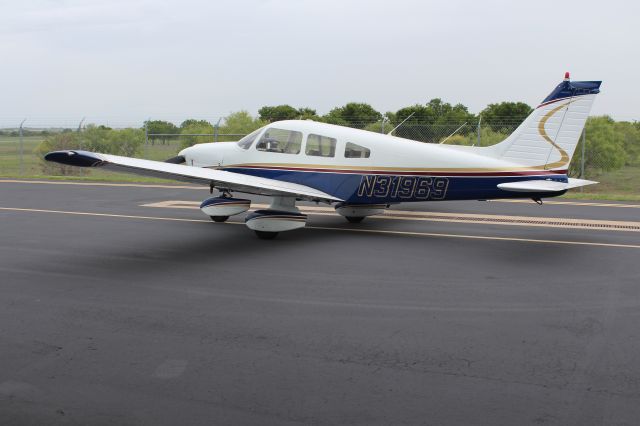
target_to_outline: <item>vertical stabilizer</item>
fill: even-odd
[[[538,169],[555,170],[566,170],[575,151],[580,137],[593,103],[601,85],[601,81],[584,81],[574,82],[570,81],[568,72],[563,80],[506,140],[489,148],[492,156],[521,165]]]

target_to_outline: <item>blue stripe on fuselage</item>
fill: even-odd
[[[506,198],[522,198],[561,195],[557,193],[551,194],[512,192],[499,189],[496,185],[503,183],[530,180],[544,180],[549,179],[561,182],[568,182],[567,176],[562,174],[555,175],[521,176],[425,176],[371,175],[363,174],[272,169],[248,168],[225,168],[226,171],[300,184],[319,190],[354,204],[389,204],[405,202],[437,201],[448,200],[468,200]]]

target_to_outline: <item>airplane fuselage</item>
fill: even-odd
[[[320,190],[353,204],[394,204],[408,202],[526,197],[555,196],[561,194],[535,194],[507,192],[498,188],[497,184],[517,181],[547,179],[560,182],[567,182],[566,170],[546,170],[542,167],[528,167],[488,156],[492,147],[485,148],[429,144],[377,133],[310,121],[285,121],[273,123],[260,131],[248,147],[242,147],[236,142],[228,142],[201,144],[186,149],[182,152],[188,165],[226,170],[232,172],[301,184]],[[294,149],[275,146],[259,146],[260,141],[269,130],[274,134],[274,129],[289,137],[293,131],[296,137]],[[322,152],[308,147],[319,139],[331,145]],[[353,146],[362,151],[354,153]]]

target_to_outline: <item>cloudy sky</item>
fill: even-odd
[[[604,80],[602,92],[594,107],[594,114],[610,114],[619,119],[640,119],[640,85],[636,83],[640,69],[638,55],[640,3],[628,1],[511,1],[243,0],[228,1],[184,0],[23,0],[0,0],[0,87],[3,101],[0,105],[0,125],[26,116],[33,122],[73,122],[86,115],[93,122],[134,123],[149,117],[176,120],[191,116],[213,119],[244,108],[254,114],[262,105],[286,104],[316,108],[320,114],[349,101],[367,102],[384,112],[438,97],[453,103],[462,102],[474,113],[491,103],[507,100],[537,104],[560,80],[567,69],[575,80]]]

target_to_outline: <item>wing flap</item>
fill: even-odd
[[[553,192],[562,192],[570,189],[584,186],[598,183],[598,182],[580,179],[568,178],[569,182],[560,182],[549,180],[529,180],[497,184],[497,187],[503,190],[513,192],[538,192],[542,193]]]
[[[99,167],[115,171],[147,176],[173,179],[188,182],[208,185],[212,184],[217,188],[261,195],[295,196],[302,199],[328,201],[344,201],[326,193],[304,185],[219,170],[126,157],[75,150],[71,151],[55,151],[45,155],[45,160],[73,166],[86,167]]]

